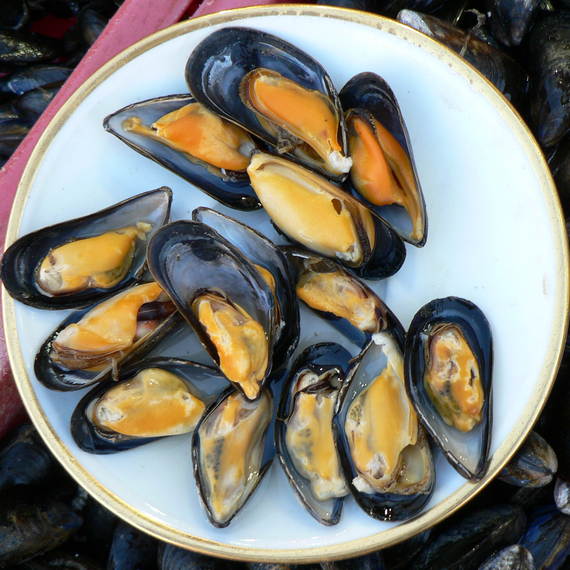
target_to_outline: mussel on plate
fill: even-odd
[[[186,67],[186,80],[190,91],[196,100],[216,113],[239,124],[283,153],[335,180],[345,179],[352,163],[348,151],[343,115],[333,83],[321,65],[301,50],[278,37],[254,29],[231,27],[212,33],[193,50]]]
[[[493,357],[492,336],[489,323],[482,311],[470,301],[456,297],[448,297],[432,301],[417,312],[410,325],[406,342],[405,357],[406,386],[419,417],[454,468],[464,477],[475,480],[480,479],[486,471],[492,424],[492,377]]]
[[[250,186],[246,170],[251,152],[259,147],[246,130],[209,111],[188,94],[161,97],[132,104],[106,117],[104,121],[104,128],[136,151],[177,174],[217,201],[231,208],[243,210],[254,210],[260,208],[260,204]]]
[[[172,193],[169,188],[164,187],[132,197],[111,207],[86,216],[44,228],[21,237],[8,248],[2,259],[0,276],[10,296],[28,305],[43,309],[68,309],[84,307],[109,296],[141,279],[146,265],[146,248],[149,238],[169,219]]]

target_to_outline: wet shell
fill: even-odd
[[[332,430],[332,419],[340,388],[348,370],[351,356],[347,350],[335,343],[321,343],[307,348],[297,358],[282,389],[275,427],[275,444],[279,460],[299,501],[316,520],[326,525],[338,524],[341,515],[343,498],[349,492],[343,477]],[[295,449],[299,450],[299,457],[295,458]],[[301,404],[306,401],[308,405],[301,409]],[[314,414],[308,413],[314,405]]]
[[[344,179],[350,166],[344,121],[337,93],[330,78],[322,66],[308,55],[291,44],[273,35],[247,28],[232,27],[219,30],[210,35],[195,48],[188,61],[186,69],[186,80],[191,93],[197,100],[214,112],[237,123],[294,159],[336,180]],[[315,151],[306,152],[302,141],[314,146],[314,139],[321,140],[311,129],[307,133],[297,128],[292,129],[287,119],[278,119],[272,115],[264,114],[262,118],[253,109],[251,80],[255,81],[260,72],[264,77],[276,75],[270,82],[293,81],[303,90],[308,90],[321,99],[320,103],[332,113],[317,130],[328,130],[331,122],[336,121],[336,132],[331,133],[335,149],[331,154],[331,164],[314,158]],[[320,111],[311,111],[304,119],[310,121],[320,115]],[[270,101],[276,102],[276,95],[267,95]],[[304,106],[297,103],[292,105],[296,110]]]
[[[80,400],[71,417],[71,433],[78,446],[85,451],[97,454],[109,454],[137,447],[163,437],[188,433],[198,422],[206,408],[228,387],[227,379],[213,368],[185,360],[158,357],[140,361],[122,370],[118,381],[110,380],[95,387]],[[172,426],[170,419],[181,416],[179,411],[182,406],[189,408],[188,412],[197,418],[186,426],[186,422]],[[150,428],[154,431],[168,419],[169,429],[159,434],[143,433],[147,428],[142,426],[144,409],[144,417],[152,418],[153,424]],[[166,404],[169,393],[174,393],[170,405],[164,412],[159,409],[159,399]],[[113,402],[106,404],[110,392],[118,395]],[[132,406],[121,405],[130,401]]]
[[[489,451],[492,420],[492,372],[493,360],[492,337],[489,323],[480,309],[469,301],[455,297],[448,297],[430,302],[415,315],[409,328],[406,342],[405,361],[406,387],[421,421],[435,440],[453,467],[463,476],[469,479],[480,479],[485,473]],[[429,379],[434,378],[432,393],[443,395],[436,407],[426,388]],[[441,409],[448,420],[443,419]]]
[[[172,193],[169,188],[164,187],[156,190],[135,196],[116,205],[87,216],[51,226],[23,236],[10,246],[3,256],[0,274],[4,285],[11,296],[28,305],[43,309],[68,309],[84,307],[110,296],[140,279],[146,265],[146,248],[149,238],[169,219]],[[136,225],[138,221],[151,226],[144,240],[136,240],[132,261],[126,273],[118,282],[107,288],[89,287],[77,291],[55,296],[46,292],[38,285],[37,276],[43,261],[55,248],[80,239],[98,236],[106,232]]]
[[[216,161],[216,165],[207,161],[205,156],[197,157],[168,144],[166,138],[160,138],[151,127],[163,117],[190,105],[197,104],[193,97],[186,94],[156,98],[130,105],[106,117],[104,121],[104,128],[136,151],[177,174],[219,202],[231,208],[243,210],[255,210],[261,206],[249,184],[249,180],[245,171],[248,162],[246,158],[257,146],[244,131],[238,144],[238,133],[233,132],[228,136],[226,149],[221,156],[225,157],[231,153],[243,158],[245,165],[232,170],[229,161]],[[213,131],[215,126],[217,135],[212,141],[209,151],[222,142],[226,122],[217,116],[210,119],[213,125],[205,128]],[[240,128],[232,124],[230,128],[235,130]],[[230,140],[237,148],[230,147]]]

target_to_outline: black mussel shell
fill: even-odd
[[[399,330],[399,335],[403,338],[405,334],[403,327],[395,315],[370,287],[351,272],[335,261],[293,246],[282,246],[281,249],[289,261],[292,268],[298,296],[308,306],[320,316],[329,322],[338,330],[350,340],[362,348],[369,343],[372,334],[385,330],[394,328]],[[334,300],[328,302],[326,297],[329,290],[323,290],[314,302],[299,291],[303,286],[302,281],[311,281],[307,276],[313,273],[317,276],[324,277],[328,274],[336,275],[339,280],[333,279],[330,283],[339,283],[334,291],[339,293],[347,291],[352,294],[344,307],[352,310],[345,315],[335,311],[336,307],[343,304]],[[362,300],[362,305],[352,304],[358,295]],[[319,287],[315,287],[315,291],[319,291]]]
[[[407,336],[405,354],[405,363],[406,385],[409,395],[422,422],[443,452],[450,463],[463,477],[476,480],[482,478],[486,470],[490,443],[492,420],[492,383],[493,353],[491,329],[487,320],[482,311],[470,301],[455,297],[448,297],[430,302],[418,311],[411,322]],[[484,400],[480,413],[481,421],[468,432],[463,432],[454,426],[447,425],[435,407],[427,393],[424,384],[424,376],[428,367],[426,352],[432,333],[444,325],[453,325],[458,329],[471,350],[478,366]]]
[[[239,124],[263,140],[274,146],[279,144],[275,137],[264,128],[253,111],[243,103],[240,94],[240,86],[243,78],[251,71],[258,68],[266,68],[300,84],[304,88],[320,92],[328,97],[339,114],[340,122],[338,137],[344,158],[348,156],[346,133],[341,107],[332,81],[322,66],[310,56],[298,48],[282,39],[268,33],[249,28],[229,27],[215,32],[209,36],[194,49],[188,61],[185,72],[187,84],[192,95],[201,103],[215,113]],[[346,174],[332,175],[321,169],[321,173],[339,181],[346,178]],[[313,162],[305,165],[315,168],[320,168]],[[287,157],[297,160],[294,154],[288,152]]]
[[[351,355],[346,349],[335,343],[320,343],[307,348],[296,359],[282,388],[275,424],[275,444],[277,455],[285,473],[299,501],[316,520],[325,525],[333,525],[338,523],[341,515],[344,496],[321,499],[316,496],[312,489],[310,480],[300,472],[291,458],[286,442],[286,435],[288,427],[288,421],[294,410],[295,402],[298,397],[296,386],[300,375],[306,372],[312,373],[322,378],[319,382],[304,389],[306,393],[329,395],[339,389],[348,371]]]
[[[44,342],[35,357],[34,370],[36,377],[41,384],[50,389],[60,391],[75,391],[99,382],[103,382],[114,375],[118,369],[136,361],[149,352],[162,340],[180,328],[184,322],[182,315],[168,307],[167,314],[161,315],[162,310],[158,309],[160,324],[150,332],[137,341],[130,350],[100,370],[94,371],[86,369],[70,369],[54,362],[51,357],[53,343],[59,333],[69,325],[80,321],[94,306],[76,311],[69,315]]]
[[[280,317],[275,319],[279,329],[273,355],[273,366],[274,370],[286,364],[298,344],[300,336],[300,321],[298,300],[293,285],[289,264],[281,251],[267,237],[250,227],[236,220],[209,208],[197,208],[192,214],[193,220],[204,223],[212,228],[241,251],[251,262],[264,268],[271,273],[275,281],[276,308]]]
[[[374,210],[377,214],[388,222],[400,235],[404,240],[418,247],[425,245],[427,238],[427,216],[425,202],[415,164],[409,134],[396,97],[388,83],[382,77],[370,72],[363,72],[351,78],[339,93],[341,104],[346,116],[347,124],[351,120],[348,115],[357,117],[369,124],[375,130],[372,120],[377,121],[394,137],[401,147],[409,160],[415,189],[409,189],[406,196],[410,202],[409,209],[394,204],[383,206],[377,206],[366,200],[356,189],[352,181],[348,185],[350,191]],[[415,224],[410,216],[410,212],[415,212]]]
[[[157,140],[125,128],[125,120],[135,117],[139,118],[144,126],[148,127],[163,116],[195,101],[191,95],[181,94],[152,99],[130,105],[106,117],[103,124],[104,128],[130,147],[141,154],[173,172],[194,185],[203,192],[227,207],[242,210],[254,210],[262,207],[250,186],[246,171],[226,171],[200,161]]]
[[[495,37],[504,44],[508,46],[518,46],[524,38],[541,4],[540,0],[485,0],[486,11],[490,14],[489,20],[492,32]]]
[[[87,393],[78,403],[72,415],[70,424],[71,432],[75,442],[82,450],[95,454],[110,454],[130,449],[167,436],[155,437],[144,437],[128,435],[105,429],[95,424],[92,418],[92,406],[110,390],[134,378],[139,372],[153,368],[162,369],[175,375],[183,381],[192,395],[200,399],[207,406],[217,399],[228,386],[227,380],[217,369],[189,361],[172,358],[157,357],[137,362],[122,369],[117,381],[111,379],[98,385]]]
[[[254,401],[248,400],[233,387],[226,391],[207,410],[193,433],[192,442],[192,453],[193,469],[200,500],[208,519],[215,527],[222,528],[228,526],[235,516],[242,508],[261,481],[270,466],[275,454],[273,441],[267,436],[274,417],[274,405],[272,391],[266,387],[262,389],[259,397]],[[255,447],[244,450],[240,448],[237,452],[244,460],[244,470],[247,474],[243,482],[244,486],[241,491],[232,493],[233,505],[218,512],[212,501],[212,479],[223,488],[225,484],[215,474],[219,472],[229,473],[221,467],[226,461],[225,454],[235,452],[237,440]],[[236,417],[234,429],[239,428],[242,421],[253,417],[254,427],[250,441],[244,441],[242,435],[232,436],[234,443],[229,445],[224,444],[222,436],[216,437],[209,448],[205,443],[206,433],[215,429],[217,415],[227,410],[234,414],[234,404]],[[223,436],[230,435],[228,429]]]
[[[355,359],[342,388],[333,425],[336,433],[337,443],[346,480],[357,503],[368,515],[379,520],[394,521],[407,520],[420,512],[429,500],[435,487],[436,474],[428,439],[405,393],[403,373],[403,339],[396,329],[375,334],[371,342]],[[351,448],[345,426],[350,418],[354,419],[360,415],[352,406],[367,389],[384,373],[393,393],[397,392],[404,398],[397,407],[390,403],[377,412],[378,417],[391,408],[400,408],[407,419],[410,428],[417,433],[415,443],[410,442],[402,451],[407,459],[402,464],[413,459],[421,462],[421,476],[415,481],[403,485],[400,470],[393,471],[392,484],[374,490],[370,485],[362,484],[363,478],[357,468],[351,453]],[[367,406],[361,406],[362,411]]]
[[[395,230],[366,205],[325,178],[310,170],[279,156],[259,152],[254,154],[248,170],[252,184],[277,231],[285,236],[292,242],[318,253],[338,260],[360,277],[374,280],[387,278],[398,272],[405,260],[406,250],[404,242]],[[336,236],[343,238],[337,244]],[[345,239],[350,234],[350,240]]]
[[[526,111],[528,84],[528,76],[526,72],[515,60],[505,53],[461,29],[439,18],[406,9],[399,12],[397,20],[419,31],[440,42],[460,55],[490,80],[520,112]]]
[[[274,345],[277,333],[273,293],[259,272],[241,251],[206,224],[194,221],[178,221],[167,225],[150,240],[147,253],[149,268],[156,280],[166,292],[195,331],[206,349],[216,364],[220,366],[220,356],[215,345],[194,312],[193,305],[195,300],[205,294],[214,293],[245,310],[263,328],[268,346],[268,359],[264,377],[258,384],[263,385],[271,372]],[[239,390],[245,390],[240,384],[235,383]]]
[[[156,190],[141,194],[113,206],[90,215],[44,228],[21,237],[8,248],[3,256],[0,271],[2,282],[11,296],[25,304],[42,309],[72,309],[84,307],[110,296],[141,279],[146,265],[146,248],[149,237],[169,220],[172,192],[169,188],[163,187]],[[109,288],[90,288],[64,295],[50,296],[36,285],[36,275],[43,260],[52,249],[79,238],[92,237],[114,229],[118,229],[134,224],[139,221],[152,223],[152,228],[145,241],[137,240],[134,258],[126,275],[117,285]]]
[[[528,53],[528,59],[530,82],[530,95],[529,99],[530,115],[530,124],[540,144],[544,147],[550,147],[556,144],[570,128],[570,113],[568,109],[568,101],[570,97],[570,64],[567,55],[570,44],[570,9],[540,14],[529,32],[525,42],[525,48]]]

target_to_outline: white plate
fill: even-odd
[[[408,126],[427,205],[430,235],[423,250],[407,246],[407,259],[399,274],[375,286],[406,328],[419,307],[432,299],[453,294],[473,301],[488,315],[495,341],[494,392],[494,422],[488,475],[479,484],[467,483],[438,455],[436,492],[421,517],[401,524],[379,522],[365,515],[349,498],[340,523],[332,528],[319,525],[301,508],[276,463],[243,512],[225,529],[212,528],[201,510],[191,471],[189,436],[168,439],[114,456],[94,456],[80,451],[70,437],[68,424],[72,410],[82,393],[56,393],[43,388],[32,375],[36,349],[66,314],[45,312],[20,305],[4,295],[5,321],[12,366],[27,409],[48,444],[71,474],[94,496],[127,521],[170,542],[219,556],[249,560],[309,562],[346,557],[392,544],[439,521],[467,501],[493,477],[529,431],[546,398],[558,364],[566,326],[568,276],[564,226],[554,188],[541,153],[521,120],[488,82],[455,55],[420,34],[388,19],[319,6],[239,9],[189,21],[145,39],[110,62],[78,91],[51,123],[31,159],[19,190],[6,242],[40,227],[101,209],[127,197],[166,184],[174,190],[173,219],[186,218],[197,205],[219,206],[184,181],[134,152],[101,128],[104,116],[133,102],[186,91],[183,71],[188,56],[196,44],[217,28],[230,25],[248,26],[278,35],[308,52],[327,69],[338,89],[355,73],[372,70],[385,78],[395,92]],[[302,322],[306,342],[338,338],[314,317]],[[274,236],[264,212],[236,216]]]

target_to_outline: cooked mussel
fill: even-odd
[[[343,180],[352,165],[348,152],[343,115],[333,83],[323,68],[312,58],[291,44],[273,35],[253,29],[232,27],[219,30],[210,35],[194,49],[187,63],[186,78],[190,91],[197,100],[214,112],[234,121],[275,147],[279,153],[284,153],[335,180]]]
[[[93,307],[72,313],[48,338],[37,353],[34,368],[37,379],[48,388],[66,391],[80,389],[103,380],[116,373],[117,368],[130,362],[146,353],[160,340],[181,324],[183,320],[168,297],[154,281],[127,289]]]
[[[435,470],[427,438],[405,390],[403,365],[402,340],[396,331],[379,332],[357,358],[341,391],[338,414],[333,418],[337,441],[343,450],[340,455],[346,479],[357,502],[366,513],[375,518],[394,521],[407,519],[418,513],[428,501],[433,491],[435,482]]]
[[[405,240],[419,247],[425,244],[427,237],[427,219],[426,208],[416,168],[409,136],[398,102],[391,88],[383,78],[371,72],[357,74],[344,86],[339,95],[346,117],[350,153],[353,160],[353,166],[350,172],[350,189],[359,197],[365,199],[375,212],[392,225]]]
[[[271,372],[274,346],[277,330],[275,321],[274,300],[272,291],[257,269],[240,251],[209,226],[195,221],[177,221],[166,226],[149,242],[148,253],[149,267],[157,282],[161,285],[196,332],[209,354],[222,371],[248,398],[253,400],[261,394],[261,388]]]
[[[372,334],[392,328],[399,328],[403,338],[404,331],[400,323],[393,313],[374,291],[358,278],[335,261],[292,246],[283,246],[282,249],[294,270],[295,285],[298,298],[314,311],[325,319],[362,349],[370,340]]]
[[[332,420],[341,385],[349,368],[350,354],[345,348],[333,343],[323,343],[306,348],[297,358],[282,389],[275,426],[275,442],[278,458],[298,499],[313,517],[323,524],[332,525],[339,522],[342,509],[343,497],[349,493],[342,471],[333,433]]]
[[[253,155],[248,171],[252,185],[263,206],[278,229],[290,239],[321,255],[334,258],[363,278],[379,279],[394,275],[404,262],[406,253],[405,246],[398,234],[369,208],[324,178],[311,171],[283,158],[259,152]]]
[[[83,397],[74,410],[71,420],[71,433],[78,446],[85,451],[98,454],[108,454],[133,448],[167,436],[184,434],[193,431],[209,405],[228,387],[227,379],[214,368],[184,360],[158,357],[138,362],[122,370],[118,381],[111,380],[98,385]]]
[[[255,401],[250,401],[242,394],[234,389],[223,394],[218,402],[211,406],[194,432],[192,443],[192,455],[195,477],[201,502],[211,523],[217,527],[226,527],[252,494],[268,469],[274,454],[266,451],[265,440],[273,415],[273,396],[266,387]]]
[[[244,210],[253,210],[261,207],[250,185],[246,171],[249,161],[249,155],[258,146],[244,129],[212,113],[188,94],[182,94],[156,98],[130,105],[106,117],[104,127],[126,144],[144,156],[167,168],[191,183],[205,193],[228,207]]]
[[[268,238],[252,228],[230,217],[209,208],[198,208],[191,213],[193,220],[204,223],[209,226],[235,246],[249,259],[260,272],[272,290],[275,300],[275,321],[278,327],[278,331],[273,354],[273,368],[279,368],[286,363],[298,344],[300,334],[299,313],[298,301],[293,286],[289,264],[281,251]]]
[[[493,361],[492,336],[489,324],[482,311],[470,301],[455,297],[448,297],[430,302],[415,315],[409,328],[406,342],[405,361],[406,386],[418,415],[453,467],[463,476],[469,479],[480,479],[485,473],[489,449],[492,419],[492,369]]]
[[[11,296],[24,303],[40,309],[65,309],[85,307],[111,295],[141,278],[146,262],[146,247],[148,240],[169,218],[172,193],[169,188],[164,187],[131,198],[111,207],[87,216],[58,224],[30,233],[20,238],[8,248],[2,259],[1,274],[2,282]]]

